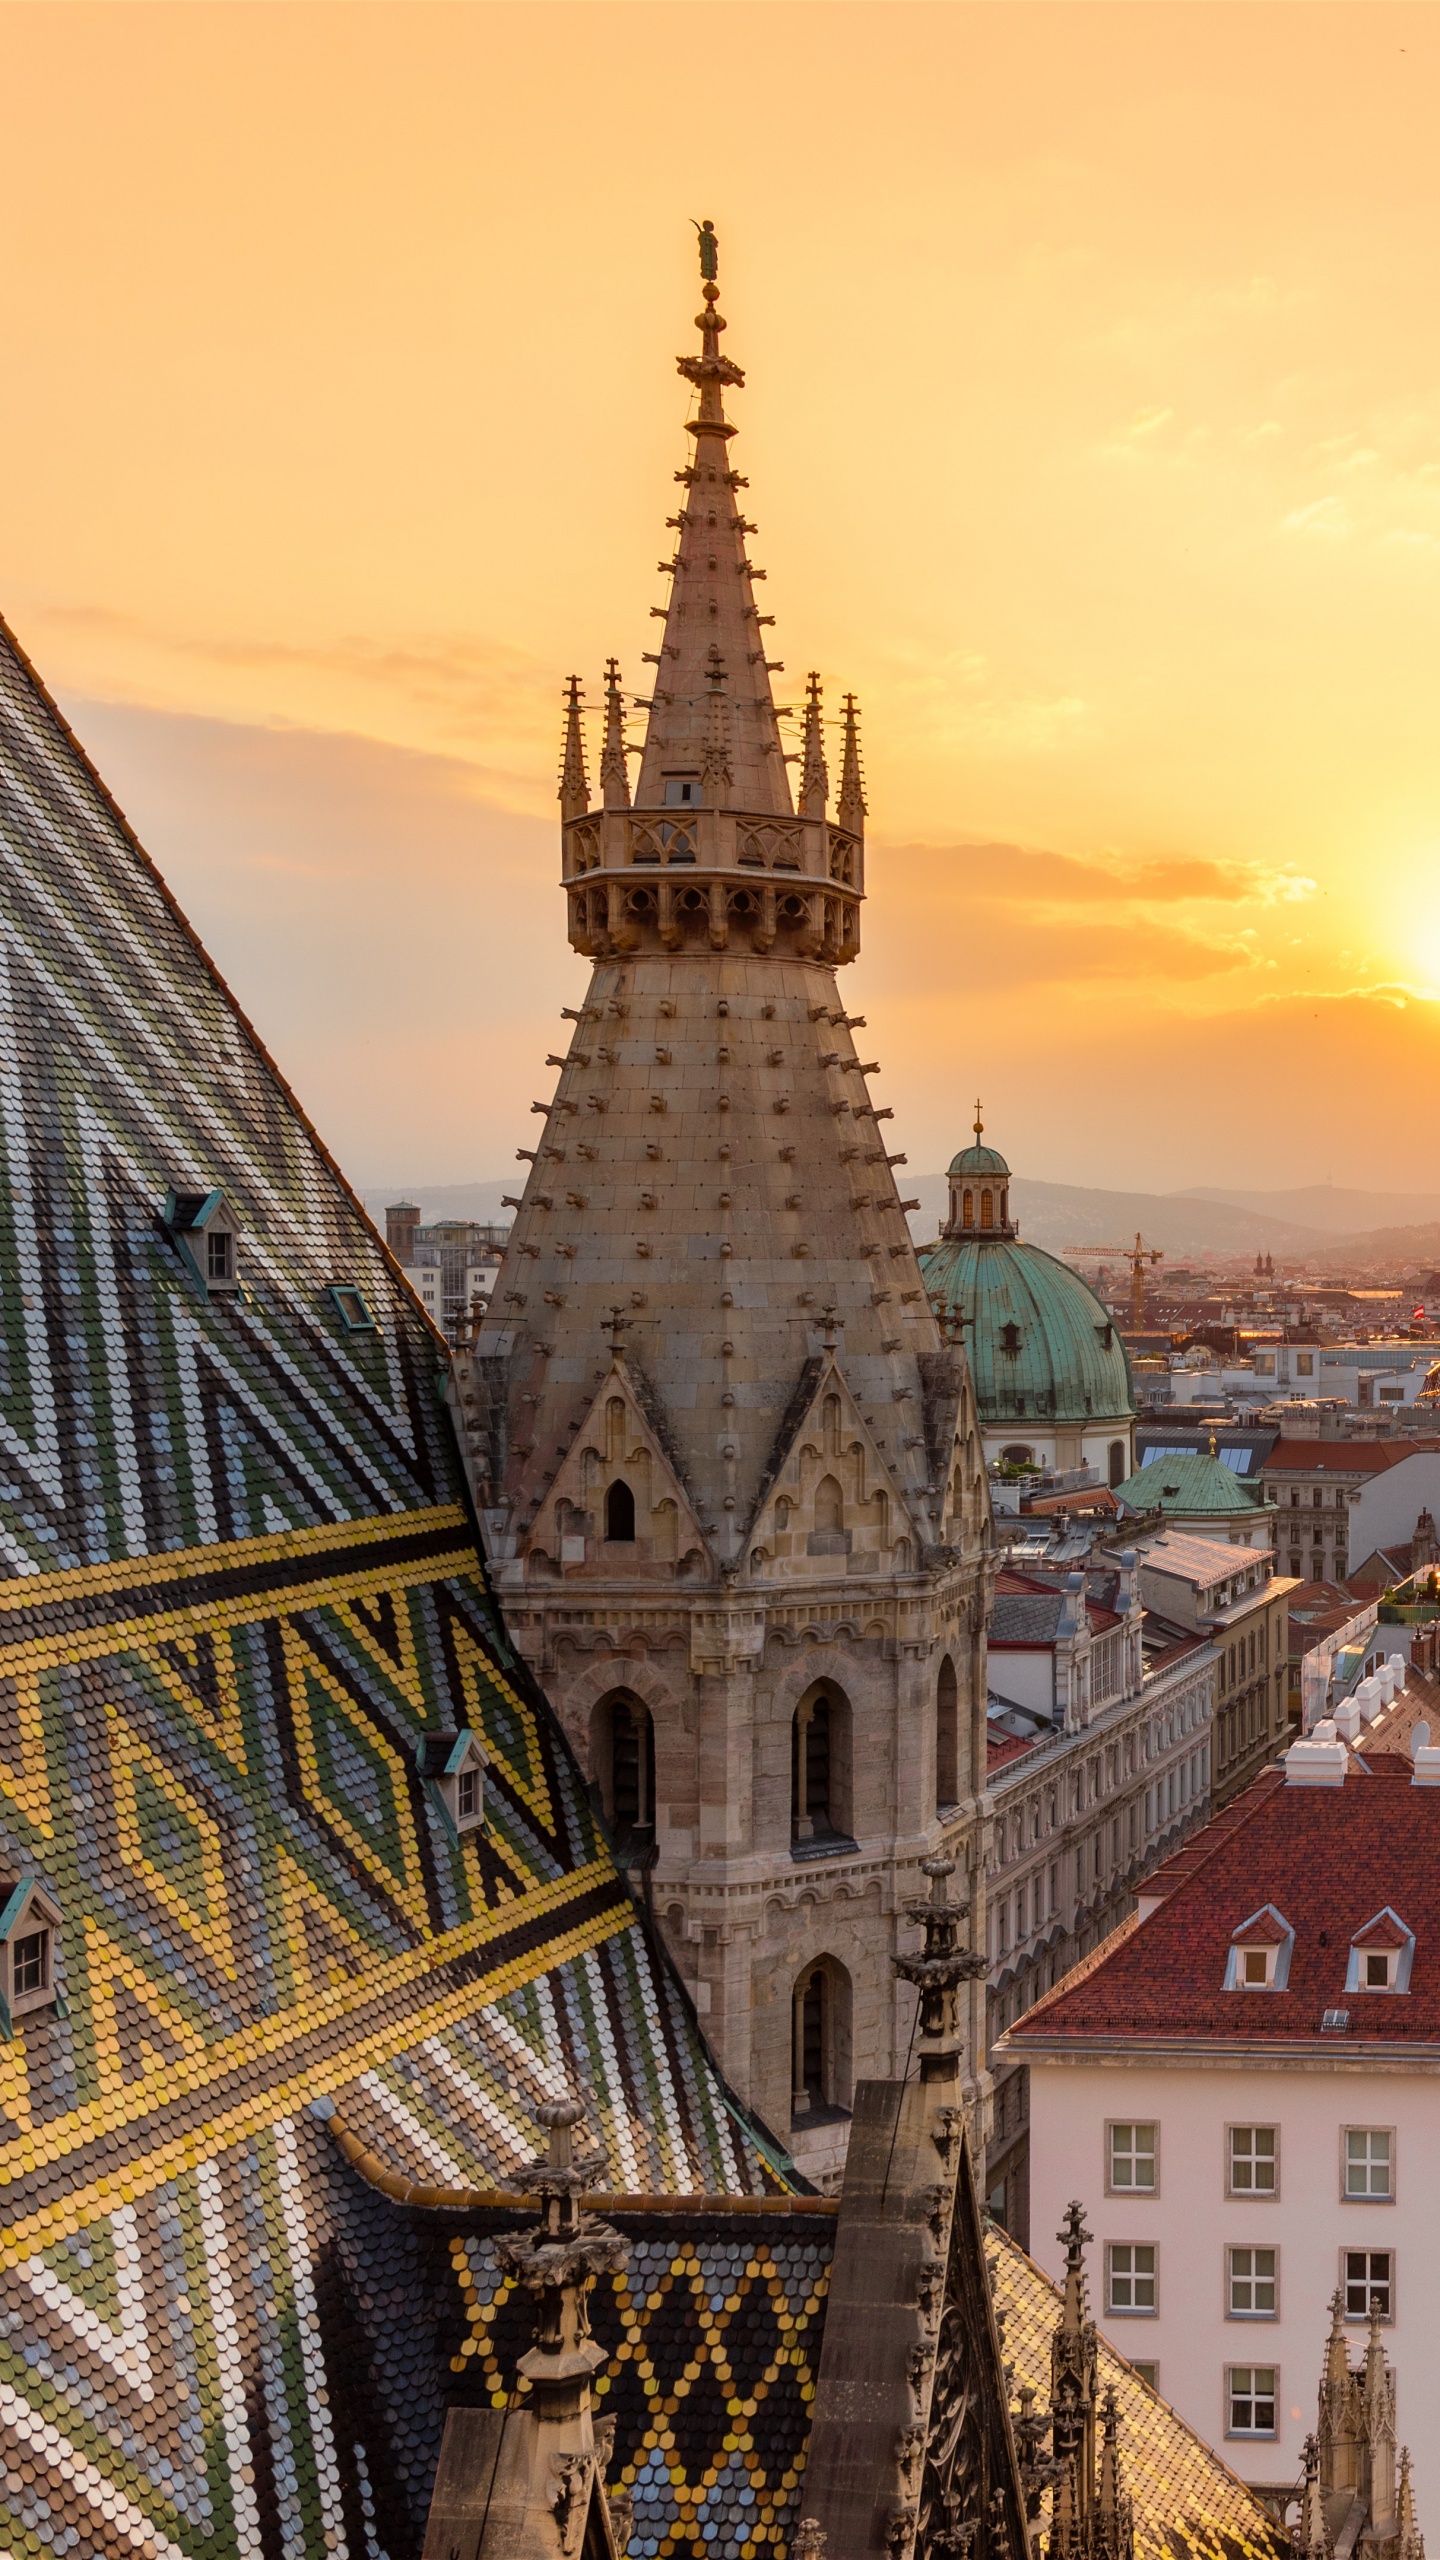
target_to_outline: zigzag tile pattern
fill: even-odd
[[[23,658],[0,626],[0,1872],[37,1879],[61,1907],[57,2007],[24,2017],[0,2044],[0,2508],[11,2553],[404,2557],[417,2548],[440,2427],[414,2249],[343,2165],[308,2109],[324,2097],[415,2176],[487,2187],[533,2153],[533,2100],[590,2083],[614,2183],[645,2192],[763,2189],[762,2146],[730,2100],[610,1858],[561,1735],[511,1653],[486,1583],[443,1402],[443,1348]],[[240,1292],[210,1297],[160,1215],[168,1190],[221,1191],[239,1229]],[[460,1841],[417,1771],[420,1737],[469,1725],[484,1737],[486,1825]],[[360,1289],[375,1329],[347,1331],[330,1291]]]

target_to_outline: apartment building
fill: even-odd
[[[1422,2508],[1440,2496],[1440,2439],[1428,2418],[1428,2380],[1440,2359],[1440,2244],[1432,2176],[1440,2103],[1440,1750],[1411,1735],[1411,1751],[1348,1745],[1329,1729],[1295,1748],[1150,1879],[1134,1918],[1080,1976],[1038,2003],[1000,2039],[996,2061],[1029,2064],[1033,2251],[1056,2273],[1064,2255],[1052,2236],[1071,2197],[1083,2197],[1103,2254],[1102,2326],[1174,2406],[1257,2489],[1291,2496],[1314,2420],[1313,2357],[1338,2290],[1342,2325],[1363,2331],[1372,2312],[1399,2343],[1419,2397],[1403,2415],[1416,2452],[1416,2493]]]

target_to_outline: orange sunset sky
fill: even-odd
[[[943,1165],[984,1092],[991,1133],[1026,1174],[1111,1185],[1356,1183],[1431,1189],[1440,1040],[1440,12],[1430,5],[935,5],[654,0],[654,5],[0,5],[0,128],[8,235],[0,272],[0,600],[346,1169],[364,1186],[505,1176],[585,972],[564,944],[554,800],[560,681],[613,651],[640,688],[687,397],[673,370],[698,302],[691,217],[716,221],[730,352],[750,375],[733,404],[788,700],[812,665],[863,700],[872,846],[864,955],[849,977],[913,1171]]]

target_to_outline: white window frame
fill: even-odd
[[[1366,2205],[1392,2205],[1396,2199],[1397,2183],[1396,2130],[1394,2126],[1346,2125],[1341,2127],[1340,2160],[1340,2190],[1342,2202]],[[1383,2135],[1388,2141],[1389,2187],[1383,2195],[1372,2191],[1362,2192],[1351,2188],[1348,2175],[1351,2164],[1349,2145],[1352,2137],[1359,2135],[1371,2140],[1377,2135]],[[1367,2151],[1367,2172],[1374,2164]]]
[[[1152,2197],[1160,2194],[1160,2129],[1158,2121],[1128,2119],[1105,2121],[1105,2191],[1106,2195]],[[1132,2162],[1149,2158],[1152,2168],[1152,2182],[1148,2185],[1135,2182],[1116,2182],[1114,2172],[1117,2153],[1114,2136],[1123,2130],[1133,2134],[1143,2129],[1150,2133],[1152,2140],[1149,2152],[1132,2146],[1128,2156]]]
[[[1278,2246],[1270,2243],[1256,2244],[1246,2242],[1225,2245],[1225,2318],[1244,2323],[1261,2323],[1278,2321],[1280,2314],[1280,2254]],[[1235,2290],[1237,2282],[1257,2285],[1269,2281],[1273,2292],[1273,2302],[1270,2308],[1244,2308],[1236,2305]],[[1262,2254],[1271,2261],[1271,2274],[1266,2278],[1254,2266],[1253,2261]],[[1252,2261],[1248,2274],[1238,2270],[1235,2263],[1240,2257]]]
[[[1159,2316],[1159,2251],[1156,2242],[1112,2241],[1105,2244],[1105,2292],[1107,2317],[1152,2319]],[[1147,2283],[1153,2296],[1149,2302],[1118,2302],[1114,2296],[1117,2282],[1134,2288]],[[1117,2268],[1115,2261],[1118,2252],[1127,2252],[1132,2262],[1127,2268]],[[1139,2267],[1134,2262],[1139,2255],[1148,2255],[1149,2267]]]
[[[1227,2198],[1243,2201],[1272,2202],[1280,2196],[1280,2129],[1277,2124],[1226,2124],[1225,2178]],[[1237,2185],[1235,2181],[1236,2160],[1235,2139],[1236,2135],[1268,2134],[1273,2137],[1273,2152],[1270,2163],[1275,2181],[1270,2187]],[[1259,2164],[1260,2156],[1252,2152],[1249,2164],[1253,2170]]]
[[[1397,2252],[1392,2248],[1372,2251],[1368,2246],[1360,2250],[1342,2244],[1339,2254],[1340,2264],[1340,2289],[1344,2305],[1344,2320],[1349,2325],[1364,2325],[1368,2320],[1368,2300],[1370,2280],[1366,2279],[1367,2304],[1365,2309],[1353,2312],[1349,2306],[1349,2284],[1348,2260],[1353,2254],[1368,2257],[1383,2256],[1388,2264],[1389,2272],[1386,2280],[1389,2308],[1381,2314],[1381,2325],[1394,2325],[1396,2313],[1397,2273]]]
[[[1280,2433],[1281,2373],[1278,2364],[1264,2365],[1252,2363],[1245,2365],[1226,2365],[1224,2377],[1224,2435],[1227,2440],[1250,2441],[1274,2441]],[[1234,2403],[1237,2397],[1270,2400],[1273,2412],[1272,2423],[1267,2427],[1240,2427],[1233,2424]],[[1269,2373],[1272,2387],[1268,2392],[1255,2389],[1254,2377],[1261,2373]],[[1243,2394],[1236,2391],[1237,2379],[1243,2375],[1249,2377],[1249,2385]]]

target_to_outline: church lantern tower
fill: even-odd
[[[568,687],[561,776],[562,872],[570,942],[593,966],[540,1128],[490,1309],[458,1361],[480,1504],[509,1628],[565,1721],[618,1845],[667,1936],[730,2078],[817,2179],[839,2173],[855,2083],[902,2070],[912,1999],[891,1974],[923,1858],[945,1852],[966,1867],[976,1944],[983,1944],[984,1637],[990,1531],[983,1453],[963,1350],[943,1334],[927,1298],[877,1111],[835,974],[859,951],[865,809],[856,706],[849,696],[828,761],[820,680],[807,683],[794,804],[755,583],[724,396],[745,378],[721,347],[715,235],[703,226],[700,352],[678,360],[695,398],[643,736],[631,744],[617,665],[606,668],[598,794],[591,794],[581,686]],[[967,2052],[983,2057],[983,1986],[968,1985]]]

